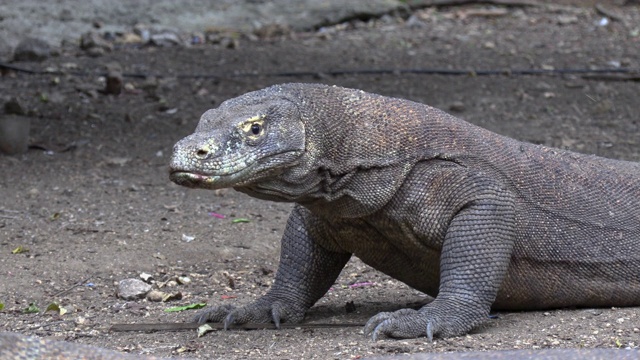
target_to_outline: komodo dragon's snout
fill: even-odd
[[[304,152],[304,127],[301,121],[296,121],[300,116],[295,105],[283,99],[267,99],[251,104],[245,104],[234,101],[227,101],[218,108],[207,111],[202,116],[195,133],[181,140],[174,147],[173,154],[170,164],[170,179],[176,183],[188,187],[214,189],[246,185],[270,176],[275,172],[280,173],[298,158]],[[287,127],[279,124],[286,119]]]

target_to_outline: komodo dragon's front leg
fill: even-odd
[[[303,319],[306,311],[329,290],[352,254],[344,252],[336,252],[323,248],[314,238],[314,233],[322,229],[323,225],[307,210],[297,204],[288,220],[282,240],[280,262],[273,285],[267,293],[255,302],[242,307],[236,308],[228,306],[221,306],[208,308],[196,316],[196,321],[202,323],[209,321],[214,322],[224,321],[225,328],[232,324],[241,324],[249,322],[263,323],[272,321],[279,327],[280,321],[299,322]]]
[[[403,205],[390,211],[397,213],[410,213],[402,215],[413,219],[415,237],[423,240],[423,245],[440,251],[440,280],[438,293],[435,300],[418,310],[404,309],[394,312],[383,312],[370,319],[365,327],[365,334],[371,334],[374,339],[381,334],[397,338],[412,338],[426,335],[431,340],[434,335],[445,337],[464,334],[486,320],[507,271],[513,248],[515,231],[515,212],[512,194],[490,178],[470,173],[464,168],[447,168],[443,170],[416,171],[418,181],[408,180],[401,195],[405,202],[421,203],[425,208],[417,215],[410,214],[412,208]],[[434,235],[434,228],[445,229],[444,235]],[[443,181],[447,183],[446,187],[436,185]]]

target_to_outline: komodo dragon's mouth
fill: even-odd
[[[170,174],[170,180],[180,185],[190,187],[200,187],[202,183],[212,182],[211,176],[194,173],[183,171],[172,171]]]
[[[230,174],[220,175],[208,175],[186,171],[178,170],[170,172],[170,180],[179,185],[194,188],[217,189],[229,187],[233,186],[242,181],[244,173],[249,169],[247,168],[238,172]]]
[[[213,189],[217,189],[241,186],[245,185],[260,178],[267,173],[273,176],[280,173],[287,167],[298,163],[295,161],[302,153],[302,151],[293,150],[289,150],[260,158],[261,164],[257,161],[250,162],[246,167],[230,169],[224,169],[225,173],[213,174],[206,174],[182,169],[178,166],[172,164],[169,176],[171,181],[179,185],[192,188]]]

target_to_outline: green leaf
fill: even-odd
[[[65,315],[68,311],[67,309],[62,307],[58,304],[54,302],[54,303],[49,304],[45,310],[45,312],[52,311],[58,312],[59,315]]]
[[[196,304],[191,304],[187,305],[174,307],[168,308],[163,311],[167,312],[178,312],[187,310],[198,309],[204,308],[206,305],[206,303],[194,303]]]
[[[0,303],[0,311],[4,310],[5,306],[4,303]]]
[[[232,223],[246,223],[250,222],[250,220],[245,218],[238,218],[233,220],[232,219]]]
[[[49,304],[45,310],[45,312],[52,311],[56,311],[56,312],[60,310],[60,308],[58,304],[54,302],[54,303]]]
[[[27,248],[22,246],[18,246],[18,247],[13,250],[12,249],[12,254],[19,254],[28,252],[30,250]]]
[[[40,311],[40,310],[35,303],[30,303],[28,307],[24,309],[24,312],[27,313],[39,313]]]

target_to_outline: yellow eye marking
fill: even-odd
[[[266,117],[266,115],[257,115],[250,118],[239,124],[240,129],[244,132],[247,133],[251,133],[251,128],[253,124],[257,124],[261,127],[265,126],[264,125],[264,120]]]

